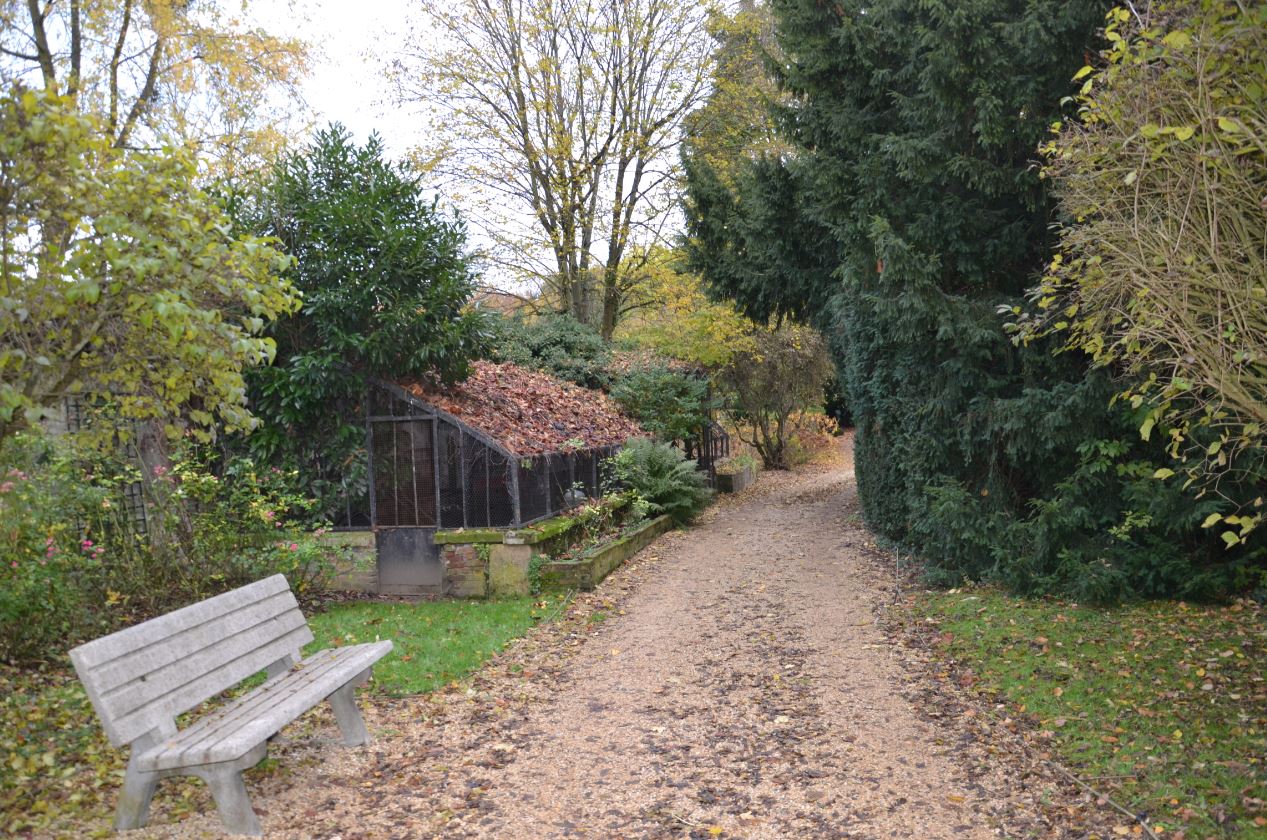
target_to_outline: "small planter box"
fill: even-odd
[[[648,545],[657,537],[673,528],[673,519],[665,514],[652,520],[634,532],[577,560],[544,563],[540,570],[542,588],[547,590],[574,589],[591,590],[626,560]]]
[[[754,470],[750,467],[746,467],[738,473],[717,473],[716,478],[716,489],[723,493],[734,493],[742,491],[752,484],[755,479]]]

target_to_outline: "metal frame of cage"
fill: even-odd
[[[371,528],[432,527],[437,528],[520,527],[556,515],[572,506],[580,495],[597,498],[610,478],[604,474],[604,461],[620,449],[619,444],[526,456],[517,455],[487,434],[390,382],[372,381],[366,405],[366,427],[369,464],[368,488]]]
[[[715,487],[717,462],[730,456],[730,435],[717,423],[709,418],[699,429],[694,436],[685,441],[685,452],[688,457],[696,460],[698,468],[707,474],[709,485]]]
[[[122,486],[122,503],[129,523],[137,535],[148,535],[148,518],[143,484],[139,480]],[[63,419],[67,433],[75,433],[80,431],[88,426],[88,415],[83,398],[78,395],[69,395],[62,400]],[[128,455],[137,465],[141,463],[138,452],[132,451]],[[77,527],[81,534],[85,533],[86,523],[78,522]],[[135,436],[136,425],[132,423],[132,431]]]

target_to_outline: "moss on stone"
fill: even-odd
[[[575,588],[590,590],[612,571],[633,555],[652,542],[655,538],[673,527],[672,517],[660,516],[620,539],[596,549],[577,560],[543,562],[540,568],[540,584],[543,591]]]
[[[453,544],[502,543],[506,532],[501,529],[457,529],[455,530],[438,530],[435,534],[433,540],[436,545]]]

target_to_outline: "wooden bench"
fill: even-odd
[[[146,824],[150,802],[159,779],[175,775],[196,775],[207,782],[228,832],[257,835],[262,832],[243,783],[242,772],[266,757],[268,739],[305,712],[329,698],[345,744],[368,744],[369,736],[354,700],[354,688],[368,679],[373,665],[393,648],[391,640],[324,650],[301,661],[301,647],[315,639],[283,575],[278,574],[88,643],[70,651],[71,660],[113,746],[132,746],[114,824],[117,830],[137,828]],[[180,715],[263,670],[268,673],[265,683],[177,731],[175,720]]]

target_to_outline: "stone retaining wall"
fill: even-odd
[[[542,589],[592,589],[614,570],[660,535],[672,529],[674,525],[672,518],[666,515],[652,520],[633,532],[577,560],[543,563],[540,569]]]
[[[532,587],[534,557],[546,557],[566,548],[583,522],[569,516],[560,516],[528,527],[516,529],[464,529],[435,531],[434,540],[443,569],[443,590],[446,595],[465,598],[504,597],[529,594]],[[542,587],[548,589],[572,588],[591,589],[615,568],[659,535],[673,527],[670,517],[660,517],[622,538],[575,561],[541,563],[537,571]],[[373,593],[378,591],[376,536],[373,531],[329,531],[321,536],[322,542],[347,548],[349,555],[340,563],[331,586],[335,589]]]

